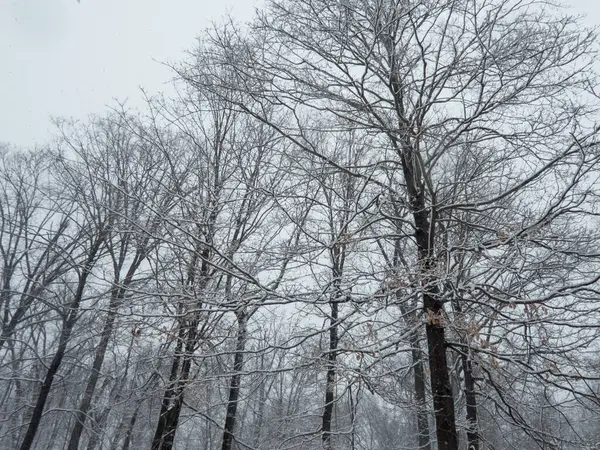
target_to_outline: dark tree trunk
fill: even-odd
[[[14,342],[9,340],[8,344],[12,357],[12,374],[15,392],[15,405],[22,405],[24,402],[24,392],[21,379],[22,374],[21,370],[21,358],[16,355]],[[21,419],[25,416],[21,411],[17,410],[11,416],[9,422],[13,432],[10,433],[11,439],[11,448],[17,448],[18,444],[20,441],[20,428],[23,420]]]
[[[416,406],[417,408],[416,414],[417,424],[417,438],[418,448],[422,450],[431,450],[431,444],[426,393],[426,385],[423,358],[424,356],[419,341],[418,331],[416,329],[409,337],[409,341],[411,345],[411,354],[413,365],[413,376]],[[414,327],[415,324],[409,322],[409,327]],[[402,313],[407,315],[404,307]]]
[[[129,425],[126,433],[125,438],[123,445],[122,450],[129,450],[131,439],[131,435],[132,437],[134,427],[136,422],[139,410],[139,406],[134,412],[129,422]]]
[[[397,288],[396,296],[401,313],[405,318],[408,329],[413,329],[409,336],[409,340],[411,347],[411,351],[415,397],[417,405],[416,417],[417,421],[417,438],[418,448],[424,450],[431,450],[431,441],[429,425],[428,412],[426,393],[426,384],[423,360],[424,357],[419,340],[419,332],[416,328],[418,323],[418,319],[415,314],[407,310],[402,301],[402,292]],[[395,243],[393,264],[395,271],[399,269],[402,258],[401,253],[401,240],[397,239]],[[403,233],[403,229],[399,228],[397,230],[398,236]]]
[[[183,390],[177,385],[172,391],[167,398],[163,399],[160,413],[159,420],[152,444],[152,450],[172,450],[175,436],[183,401]],[[184,381],[180,380],[175,384],[180,385]]]
[[[100,341],[97,347],[92,367],[92,372],[88,380],[82,401],[80,407],[75,416],[75,424],[71,433],[68,446],[68,450],[77,450],[84,427],[87,416],[89,412],[96,386],[99,379],[101,370],[113,328],[116,315],[115,305],[111,298],[110,309],[103,328]]]
[[[75,320],[70,317],[65,322],[59,340],[59,345],[48,369],[39,392],[38,397],[31,416],[30,422],[19,450],[29,450],[32,445],[39,426],[45,405],[56,374],[62,362]]]
[[[152,443],[152,450],[171,450],[173,446],[176,431],[183,404],[185,389],[188,382],[192,359],[198,338],[198,319],[196,318],[188,324],[183,324],[180,328],[180,332],[178,338],[178,342],[173,360],[169,384],[164,394],[156,430]]]
[[[31,416],[30,422],[20,447],[20,450],[29,450],[33,444],[41,419],[46,402],[56,374],[61,364],[76,321],[79,308],[87,281],[89,275],[95,262],[102,243],[102,238],[98,238],[91,248],[84,268],[79,278],[77,290],[74,297],[69,306],[69,311],[66,316],[59,339],[59,344],[51,363],[47,371],[38,395],[38,397]]]
[[[91,371],[80,407],[76,414],[76,420],[69,441],[68,450],[77,450],[94,394],[100,375],[101,370],[105,357],[109,342],[113,332],[117,311],[127,291],[128,286],[132,283],[133,277],[140,264],[144,259],[144,252],[139,252],[135,257],[123,281],[122,287],[114,286],[112,291],[108,312],[101,335],[100,341],[97,347]]]
[[[191,319],[184,319],[180,325],[177,341],[172,363],[169,382],[164,394],[156,430],[152,441],[151,450],[171,450],[173,445],[180,415],[183,405],[185,389],[188,383],[192,359],[200,337],[199,325],[200,321],[200,312],[202,305],[200,301],[195,305],[198,310],[189,312],[185,315],[191,315]],[[195,274],[198,260],[201,259],[200,280],[197,292],[203,292],[208,282],[210,247],[206,246],[199,254],[198,249],[193,255],[189,266],[186,285],[194,286],[196,279]],[[186,311],[185,306],[182,311]]]
[[[393,63],[390,74],[390,83],[398,119],[398,129],[388,135],[400,158],[408,199],[408,205],[413,217],[415,229],[414,234],[417,247],[417,257],[419,277],[422,288],[423,311],[427,318],[426,333],[430,373],[430,378],[435,416],[438,450],[458,450],[458,435],[456,429],[454,402],[447,360],[443,302],[440,298],[435,271],[437,264],[435,249],[436,228],[437,224],[436,198],[431,181],[421,158],[418,139],[409,120],[405,116],[406,109],[403,83]]]
[[[417,256],[420,272],[420,281],[423,291],[423,309],[426,319],[426,334],[428,350],[430,373],[430,379],[436,423],[436,433],[438,445],[438,450],[458,450],[458,435],[456,431],[456,427],[453,392],[452,392],[447,359],[445,331],[445,317],[443,304],[439,297],[438,281],[435,275],[436,261],[434,248],[436,219],[435,212],[435,206],[426,207],[424,182],[416,152],[408,145],[404,145],[401,154],[404,175],[415,225],[415,238],[418,249]],[[430,202],[435,205],[435,198]]]
[[[110,407],[106,407],[99,413],[97,413],[92,416],[90,426],[92,429],[91,435],[89,438],[87,446],[87,450],[95,450],[98,445],[99,445],[102,434],[102,429],[108,417],[110,411]]]
[[[418,448],[422,450],[431,450],[431,444],[426,393],[426,385],[423,358],[424,356],[419,341],[418,331],[415,330],[409,337],[411,348],[411,355],[413,363],[413,375],[415,394],[415,400],[417,404],[416,418],[417,420]],[[413,322],[408,325],[413,328]]]
[[[477,403],[475,391],[475,382],[472,371],[472,364],[471,360],[467,354],[461,354],[463,372],[464,374],[466,406],[466,414],[468,425],[467,432],[468,450],[479,450],[479,441],[478,420]]]
[[[102,429],[103,425],[107,418],[110,411],[110,406],[108,405],[103,408],[103,411],[96,411],[91,418],[91,422],[90,426],[91,430],[90,437],[88,443],[87,450],[93,450],[98,443],[102,434]],[[95,397],[96,403],[98,403],[100,398],[104,392],[108,389],[108,387],[111,382],[110,378],[106,378],[103,383]],[[116,381],[116,385],[120,385],[119,381]]]
[[[428,344],[430,372],[431,371],[430,379],[432,390],[436,422],[436,431],[439,450],[458,450],[458,438],[456,430],[454,404],[447,361],[445,331],[443,325],[438,322],[442,316],[443,312],[440,302],[433,298],[428,294],[424,294],[424,303],[427,312],[431,318],[426,325],[426,332]]]
[[[353,396],[352,384],[348,385],[348,390],[350,413],[351,432],[350,441],[350,450],[356,450],[356,418],[358,403],[358,394],[360,390],[360,386],[357,390],[357,397],[356,402]]]
[[[331,437],[332,431],[332,423],[335,397],[336,369],[336,365],[338,341],[338,299],[334,298],[330,303],[331,308],[331,312],[329,334],[329,347],[326,378],[325,403],[322,419],[322,433],[323,449],[332,449]]]
[[[342,297],[341,284],[345,258],[345,246],[334,246],[331,255],[333,264],[332,271],[332,284],[333,290],[330,295],[330,305],[331,315],[329,319],[329,345],[327,361],[325,398],[325,402],[322,419],[322,443],[325,450],[332,449],[332,426],[335,398],[336,372],[336,364],[339,339],[338,326],[339,328],[339,303]]]
[[[135,423],[136,417],[141,406],[141,402],[134,408],[133,414],[128,414],[127,412],[123,415],[111,441],[110,449],[118,449],[121,441],[126,442],[126,437],[129,433],[132,427],[131,422]],[[93,450],[95,449],[88,446],[88,450]]]
[[[241,381],[241,372],[243,368],[245,346],[247,337],[247,322],[248,318],[245,312],[237,312],[238,330],[236,346],[236,352],[234,358],[234,372],[230,381],[229,393],[226,417],[223,434],[222,443],[222,450],[231,450],[235,439],[234,434],[237,416],[237,410],[239,398],[239,393]]]
[[[419,347],[414,347],[419,345],[418,340],[415,343],[411,338],[411,344],[413,348],[411,352],[413,361],[413,373],[415,393],[415,398],[417,405],[417,411],[416,415],[417,419],[418,445],[420,450],[431,450],[429,423],[427,409],[426,392],[425,387],[426,387],[424,370],[423,365],[423,355]]]
[[[130,415],[127,410],[122,417],[119,426],[113,436],[110,447],[112,449],[118,449],[120,446],[120,442],[123,441],[122,450],[126,450],[129,448],[134,427],[138,417],[141,408],[144,401],[151,397],[151,393],[154,389],[155,382],[158,378],[158,372],[153,372],[147,380],[141,384],[144,386],[141,392],[139,389],[140,385],[135,381],[135,372],[129,390],[131,392],[138,392],[138,396],[139,396],[135,402],[136,406]],[[129,401],[133,403],[134,399],[129,396]]]
[[[472,360],[471,359],[468,346],[458,353],[459,354],[463,371],[464,383],[464,389],[466,404],[467,432],[467,450],[479,450],[479,442],[480,440],[478,428],[478,418],[477,403],[475,385],[475,380],[473,376]],[[462,316],[463,311],[460,298],[453,298],[453,305],[456,313]],[[468,344],[468,338],[463,338],[463,343]]]
[[[267,399],[265,381],[264,379],[260,382],[258,402],[258,407],[254,409],[257,411],[255,415],[254,424],[254,436],[253,441],[254,447],[258,448],[261,441],[263,425],[264,421],[265,409]],[[264,361],[261,365],[261,369],[265,368],[264,367]]]

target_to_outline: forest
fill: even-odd
[[[119,103],[84,120],[54,119],[55,138],[35,149],[0,143],[0,448],[20,450],[401,450],[590,450],[600,448],[600,94],[597,33],[548,0],[268,0],[248,24],[227,18],[202,32],[183,61],[172,63],[174,95],[146,94],[143,109]]]

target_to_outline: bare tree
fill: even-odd
[[[575,19],[558,15],[550,5],[536,9],[533,4],[506,0],[484,2],[454,1],[444,3],[385,1],[271,1],[247,38],[229,29],[216,31],[199,55],[231,68],[235,83],[214,73],[211,79],[195,77],[193,67],[181,74],[205,87],[250,92],[261,103],[279,105],[291,115],[288,127],[273,126],[288,139],[343,171],[361,177],[353,168],[341,166],[320,153],[305,131],[317,123],[308,111],[342,118],[387,140],[387,146],[374,164],[391,164],[402,176],[397,184],[388,188],[404,201],[412,222],[417,279],[420,286],[436,425],[437,444],[440,449],[459,448],[447,347],[450,318],[444,306],[449,300],[444,288],[442,229],[458,211],[501,208],[503,199],[518,197],[550,183],[562,166],[581,167],[584,172],[595,167],[593,131],[588,119],[593,109],[585,100],[575,105],[573,99],[584,95],[593,80],[590,68],[594,34],[580,29]],[[499,187],[464,201],[454,202],[450,187],[445,188],[443,175],[453,159],[468,146],[481,155],[502,155],[503,162],[519,160],[510,174],[497,165],[488,168],[484,176]],[[238,102],[236,107],[269,124],[270,120],[254,104]],[[565,199],[571,189],[567,182],[556,195]],[[256,89],[257,81],[269,84],[270,89]],[[468,171],[459,182],[469,184]],[[538,220],[548,214],[537,211]]]
[[[102,254],[104,238],[110,223],[106,217],[97,222],[92,220],[81,224],[84,231],[80,236],[88,235],[86,240],[81,239],[79,243],[83,256],[80,264],[77,268],[77,277],[74,292],[71,299],[66,305],[63,313],[62,328],[59,335],[58,344],[50,364],[44,377],[29,421],[29,425],[19,448],[23,450],[27,450],[31,448],[41,420],[45,405],[56,375],[63,361],[71,335],[79,314],[79,309],[84,297],[85,291],[89,277]]]
[[[70,258],[75,251],[76,242],[70,235],[70,221],[68,217],[73,208],[53,196],[50,187],[47,155],[43,152],[36,154],[3,149],[0,155],[0,251],[2,267],[0,301],[2,312],[2,330],[0,336],[0,348],[3,362],[9,357],[12,374],[6,388],[4,400],[13,390],[15,402],[7,408],[13,409],[10,416],[12,446],[18,446],[20,421],[28,415],[23,412],[25,388],[20,378],[29,339],[21,337],[29,325],[31,317],[43,311],[45,302],[51,300],[51,293],[64,275],[71,269]],[[3,408],[7,407],[3,400]]]
[[[176,68],[175,98],[153,97],[139,115],[120,109],[85,123],[61,122],[63,134],[47,152],[0,150],[0,434],[11,448],[153,448],[352,449],[414,447],[443,450],[502,448],[586,449],[598,445],[598,349],[600,234],[598,230],[599,164],[594,34],[550,2],[521,0],[270,0],[245,28],[230,21],[205,32],[188,60]]]
[[[177,326],[178,336],[169,384],[166,389],[152,448],[172,448],[187,385],[194,381],[190,369],[197,349],[209,340],[210,331],[226,312],[234,311],[238,322],[237,348],[234,358],[234,374],[231,378],[223,439],[223,445],[227,448],[232,442],[237,403],[236,397],[246,337],[246,322],[256,310],[256,304],[263,294],[250,293],[263,288],[257,277],[265,269],[265,261],[261,258],[266,246],[277,244],[278,222],[273,229],[266,222],[275,205],[274,194],[285,173],[276,168],[277,163],[272,131],[248,117],[240,115],[217,97],[194,91],[189,86],[190,92],[184,96],[174,110],[166,110],[161,113],[175,118],[175,125],[189,140],[193,176],[182,189],[189,190],[180,210],[181,217],[171,219],[176,226],[171,244],[187,251],[188,257],[180,314],[182,322]],[[267,282],[264,288],[268,293],[276,286]],[[278,263],[284,271],[287,258]]]
[[[90,184],[100,182],[107,193],[105,198],[96,199],[105,203],[98,205],[117,215],[110,231],[105,237],[105,243],[112,267],[112,277],[108,310],[93,361],[91,371],[69,440],[69,450],[75,450],[78,446],[102,367],[110,340],[113,334],[118,311],[131,287],[136,284],[136,277],[150,254],[156,251],[162,240],[164,220],[176,203],[177,197],[172,195],[174,186],[185,181],[185,173],[171,174],[164,158],[168,150],[174,157],[177,151],[166,134],[162,136],[162,146],[156,146],[151,132],[156,130],[146,129],[133,117],[115,114],[90,125],[94,129],[91,141],[81,142],[65,134],[64,139],[85,169],[85,174],[91,177]],[[177,180],[171,181],[174,174]]]

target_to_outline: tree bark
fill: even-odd
[[[338,294],[335,292],[334,297],[330,303],[331,311],[329,334],[329,346],[326,377],[325,402],[322,420],[322,436],[323,448],[328,450],[332,448],[331,438],[332,432],[332,422],[335,397],[336,369],[336,365],[338,341],[338,314],[339,310],[338,299]]]
[[[59,339],[59,344],[41,386],[36,403],[33,410],[29,425],[26,432],[19,450],[29,450],[31,447],[35,438],[46,402],[56,374],[63,360],[70,337],[74,326],[77,319],[77,315],[87,281],[89,275],[96,260],[96,257],[99,252],[103,239],[99,237],[90,250],[83,270],[79,278],[77,290],[69,308]]]
[[[131,439],[131,435],[132,437],[134,427],[137,420],[137,418],[139,411],[139,406],[134,412],[130,419],[128,428],[126,433],[125,438],[123,445],[122,450],[129,450]]]
[[[480,440],[478,428],[478,418],[477,403],[475,385],[475,380],[473,376],[472,360],[470,355],[470,351],[468,345],[466,349],[459,354],[463,371],[464,383],[464,389],[466,404],[467,432],[467,450],[479,450],[479,442]],[[453,298],[453,305],[456,313],[462,316],[463,311],[460,298]],[[463,343],[468,344],[468,337],[463,339]]]
[[[438,444],[438,450],[458,450],[458,438],[456,427],[453,393],[451,387],[446,350],[445,325],[445,317],[443,304],[439,297],[439,290],[435,273],[436,266],[434,249],[435,235],[435,199],[431,200],[431,206],[427,207],[425,197],[425,184],[416,152],[408,143],[403,143],[400,152],[404,176],[415,227],[415,238],[417,246],[417,259],[419,266],[420,281],[422,288],[423,309],[426,319],[426,332],[430,372],[430,379],[436,423],[436,433]]]
[[[417,421],[417,438],[418,448],[424,450],[431,450],[431,442],[429,424],[427,409],[426,386],[425,375],[423,364],[423,353],[419,341],[419,332],[415,328],[417,324],[417,319],[414,314],[409,313],[402,303],[402,298],[400,290],[396,290],[396,296],[401,312],[406,319],[408,328],[413,330],[409,336],[409,342],[411,346],[411,351],[413,374],[413,378],[415,393],[415,398],[417,405],[416,417]],[[394,258],[394,268],[399,267],[400,253],[400,240],[396,240]],[[403,232],[399,228],[398,233]]]
[[[465,350],[460,352],[461,365],[462,365],[464,381],[464,389],[466,404],[467,433],[467,450],[479,450],[479,442],[480,440],[478,428],[478,417],[475,381],[473,374],[472,362],[468,345]],[[456,312],[462,315],[462,307],[459,300],[455,299],[454,304]]]
[[[461,354],[462,365],[464,377],[466,405],[467,429],[467,439],[468,445],[467,450],[479,450],[479,441],[478,420],[477,403],[475,391],[475,382],[472,371],[472,362],[468,355],[464,354]]]
[[[152,441],[151,450],[168,450],[172,449],[184,398],[185,389],[188,382],[192,359],[200,336],[199,326],[200,322],[200,310],[203,304],[199,301],[195,305],[196,311],[186,311],[185,307],[181,308],[187,315],[192,317],[182,319],[180,326],[170,374],[169,383],[164,394],[156,430]],[[196,292],[202,293],[208,284],[210,249],[208,245],[202,249],[197,248],[193,254],[188,269],[186,285],[193,286],[196,281],[196,269],[198,261],[201,260],[199,287]],[[208,222],[214,223],[214,219],[212,215]]]
[[[254,426],[253,441],[253,445],[258,448],[260,444],[261,440],[265,413],[265,409],[267,398],[265,386],[265,380],[263,379],[260,383],[259,389],[258,400],[258,407],[254,409],[256,410],[253,426]],[[261,369],[264,369],[264,359],[261,365]]]
[[[236,352],[234,358],[234,372],[230,381],[228,403],[222,441],[222,450],[231,450],[235,439],[234,434],[237,416],[237,410],[239,398],[239,393],[241,381],[241,373],[244,361],[244,353],[247,336],[247,322],[248,318],[245,312],[242,311],[237,313],[238,327],[238,332],[236,346]]]
[[[77,450],[91,404],[95,389],[99,379],[101,370],[105,357],[109,342],[113,332],[117,311],[127,291],[127,287],[132,283],[134,275],[139,266],[144,259],[144,252],[136,254],[136,255],[120,287],[116,286],[112,289],[108,312],[101,335],[100,341],[97,347],[92,367],[92,371],[88,380],[82,401],[79,410],[77,411],[75,424],[71,433],[68,446],[68,450]]]
[[[445,331],[443,325],[436,323],[427,322],[426,328],[429,356],[430,374],[436,422],[436,432],[439,450],[458,450],[458,438],[456,430],[454,404],[447,362]],[[442,317],[443,309],[440,302],[428,294],[424,294],[424,306],[427,313],[436,320],[442,320],[437,318]]]
[[[337,353],[339,341],[339,303],[342,297],[341,285],[345,259],[346,255],[345,251],[346,249],[344,244],[334,246],[331,251],[332,269],[332,289],[329,302],[331,311],[331,315],[329,319],[329,345],[327,363],[325,398],[325,402],[322,419],[322,439],[323,449],[328,450],[332,449],[332,424],[335,400],[336,368]],[[345,225],[341,233],[347,232]]]
[[[424,450],[431,450],[429,423],[427,411],[426,391],[425,390],[426,385],[423,364],[423,355],[420,348],[414,346],[419,346],[418,339],[414,342],[411,338],[411,343],[412,347],[411,354],[413,361],[413,374],[415,393],[415,398],[417,405],[417,411],[416,416],[417,420],[418,448]]]
[[[192,323],[186,326],[182,325],[179,332],[178,341],[173,359],[169,384],[164,394],[157,426],[151,448],[153,450],[170,450],[172,449],[180,413],[182,408],[185,383],[187,382],[193,349],[196,341],[195,336],[196,328]],[[181,363],[181,373],[179,369]]]
[[[34,409],[27,430],[19,450],[29,450],[32,445],[39,426],[45,405],[56,374],[61,364],[65,354],[66,347],[68,343],[72,330],[75,321],[68,318],[65,322],[59,340],[59,345],[42,383]]]
[[[77,450],[92,401],[96,386],[99,379],[101,370],[112,332],[116,315],[116,310],[114,309],[116,305],[111,297],[111,302],[109,307],[109,311],[101,334],[101,338],[97,347],[92,367],[92,372],[88,380],[81,404],[75,416],[75,424],[71,433],[68,446],[68,450]]]

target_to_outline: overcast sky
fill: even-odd
[[[214,20],[218,21],[224,14],[229,13],[241,21],[250,20],[254,7],[261,5],[261,0],[83,0],[79,3],[75,0],[0,0],[0,142],[9,142],[21,146],[40,144],[49,138],[51,130],[50,116],[83,118],[92,113],[104,113],[107,105],[114,104],[113,99],[126,100],[133,106],[141,105],[140,86],[150,93],[169,90],[168,81],[172,74],[160,61],[178,61],[182,59],[184,50],[192,47],[196,36]],[[573,12],[588,14],[587,25],[600,25],[600,0],[564,0],[565,4],[573,6]]]

